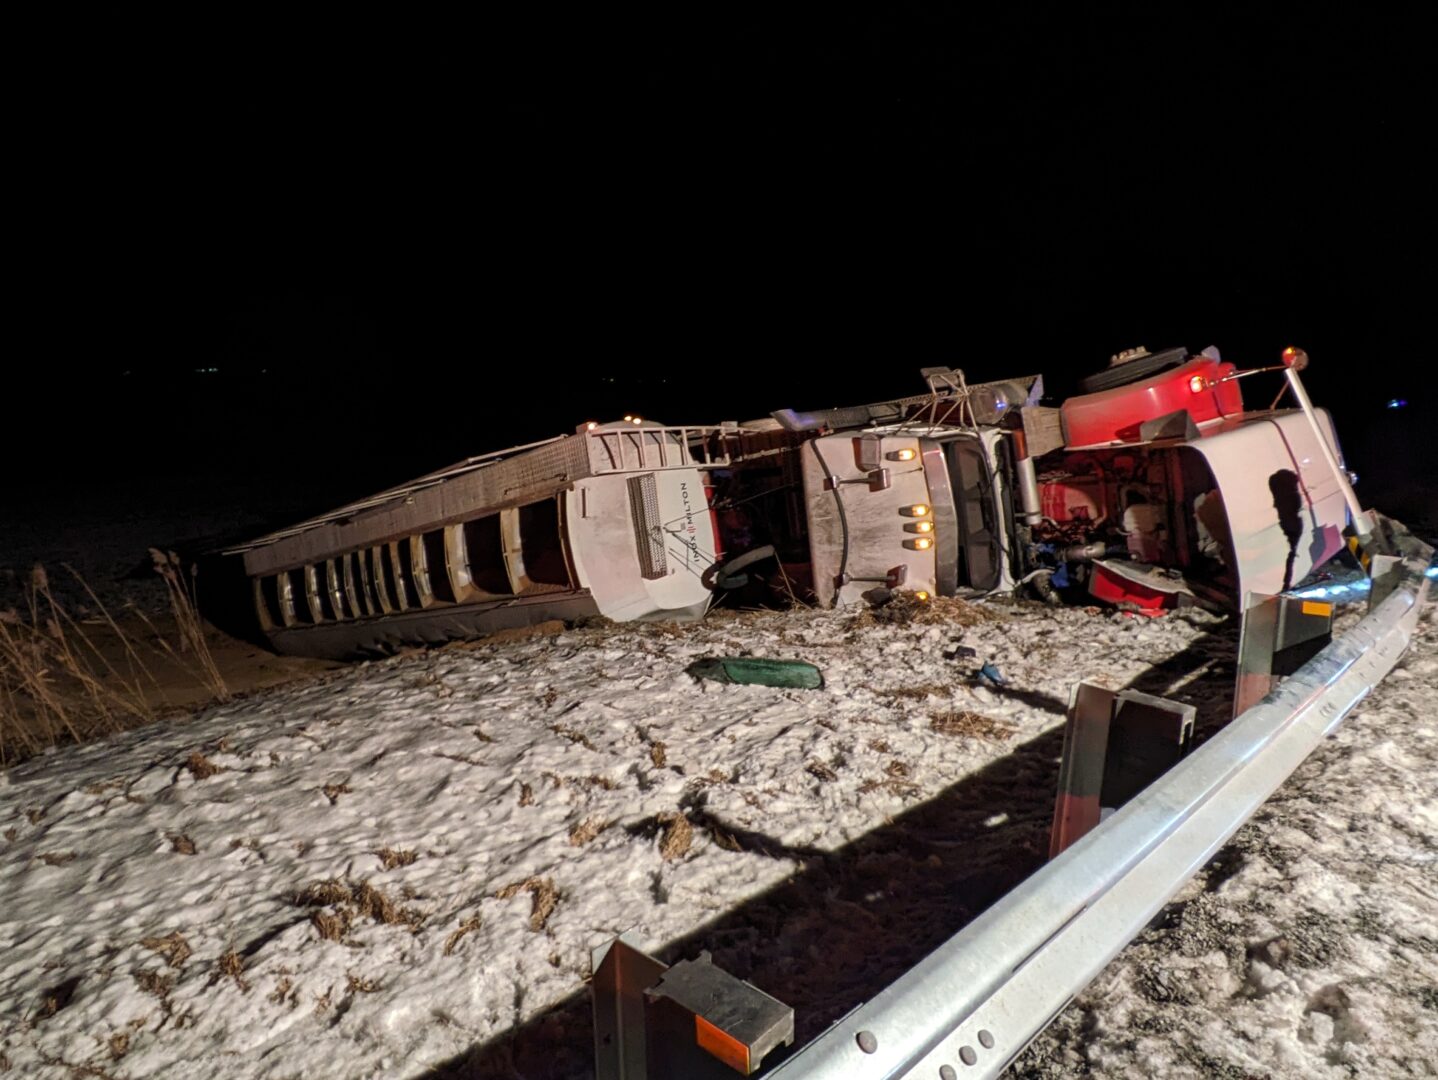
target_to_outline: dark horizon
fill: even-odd
[[[1434,403],[1423,337],[1435,236],[1426,208],[1424,110],[1432,78],[1403,17],[1356,19],[1343,9],[1205,20],[1182,12],[975,16],[916,8],[811,24],[731,19],[699,39],[675,27],[489,28],[482,59],[456,46],[359,54],[280,50],[263,70],[215,53],[175,67],[172,80],[130,72],[57,107],[70,118],[34,259],[15,299],[27,340],[6,376],[10,397],[59,436],[10,482],[27,499],[54,507],[117,486],[143,500],[284,489],[286,510],[323,506],[471,455],[627,412],[694,423],[918,393],[921,366],[960,366],[973,380],[1042,371],[1058,397],[1121,348],[1216,345],[1241,367],[1271,364],[1286,344],[1302,345],[1314,360],[1306,378],[1361,473],[1390,472],[1379,489],[1398,491]],[[1249,403],[1266,405],[1276,384],[1256,379]]]

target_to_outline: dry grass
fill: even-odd
[[[185,938],[176,930],[166,937],[148,937],[141,939],[140,944],[162,956],[169,967],[176,968],[181,967],[191,954],[191,950]]]
[[[892,599],[878,607],[864,609],[855,616],[854,625],[940,625],[967,627],[988,623],[1003,621],[1003,616],[982,606],[959,598],[935,596],[926,601],[919,601],[912,592],[903,591],[895,594]]]
[[[342,907],[332,912],[321,910],[311,913],[311,922],[322,940],[342,941],[349,933],[353,920],[353,913],[347,908]]]
[[[526,782],[521,782],[518,803],[521,807],[533,805],[535,801],[533,789],[532,785]]]
[[[477,913],[459,924],[457,929],[448,937],[443,949],[443,954],[447,956],[451,955],[466,935],[479,929],[481,925],[481,918]]]
[[[341,783],[337,784],[327,784],[321,789],[331,805],[336,804],[340,795],[350,793],[351,790],[347,783]]]
[[[287,976],[281,976],[277,982],[274,988],[268,996],[268,1000],[274,1004],[279,1005],[284,1004],[288,997],[293,1005],[291,994],[293,987],[292,980]]]
[[[350,888],[345,884],[334,879],[310,884],[294,896],[293,901],[297,906],[312,907],[329,906],[347,902],[350,897]]]
[[[805,771],[823,782],[831,782],[838,779],[837,773],[830,767],[821,762],[814,760],[806,764]]]
[[[131,1035],[127,1032],[117,1032],[110,1037],[108,1045],[112,1060],[119,1060],[128,1053]]]
[[[410,850],[394,849],[386,847],[378,850],[374,853],[380,858],[384,870],[390,870],[400,866],[410,866],[419,858],[417,852]]]
[[[242,992],[248,992],[250,988],[248,981],[243,978],[244,966],[243,957],[236,951],[232,949],[220,956],[217,966],[217,970],[221,976],[232,978]]]
[[[569,728],[562,725],[550,725],[550,730],[571,742],[591,750],[596,750],[595,746],[586,734],[575,729]]]
[[[610,826],[611,822],[605,819],[597,817],[592,817],[578,823],[571,828],[568,838],[569,845],[573,847],[583,846],[592,841]]]
[[[292,902],[298,906],[320,909],[311,913],[311,922],[322,939],[340,941],[348,935],[356,917],[363,917],[384,925],[402,925],[417,933],[423,923],[423,916],[417,909],[400,907],[384,892],[366,882],[351,883],[331,879],[310,884],[292,897]]]
[[[189,770],[196,780],[202,780],[207,779],[221,772],[225,771],[223,767],[215,764],[211,761],[201,752],[197,750],[191,752],[186,761],[185,768]]]
[[[198,614],[197,599],[197,570],[192,564],[187,572],[176,552],[164,552],[151,548],[150,553],[156,571],[165,582],[172,612],[178,628],[180,647],[178,651],[159,639],[177,660],[182,655],[188,658],[202,681],[221,702],[229,699],[229,691],[209,648],[203,623]]]
[[[680,812],[661,815],[659,820],[663,826],[659,841],[659,849],[662,859],[669,861],[682,857],[690,849],[693,839],[693,827],[686,816]]]
[[[184,834],[169,834],[168,838],[172,844],[172,851],[180,854],[194,856],[197,852],[197,848],[193,840]]]
[[[655,768],[664,768],[667,764],[667,755],[666,744],[661,741],[656,741],[650,745],[650,759]]]
[[[50,866],[62,866],[74,860],[77,855],[73,852],[55,852],[53,853],[39,853],[36,857],[45,863]]]
[[[379,981],[358,976],[352,973],[347,973],[347,989],[351,994],[358,993],[374,993],[382,989]]]
[[[140,680],[150,673],[123,675],[111,666],[78,621],[54,598],[43,566],[33,567],[25,596],[25,612],[0,612],[0,768],[66,740],[81,741],[154,719]]]
[[[968,710],[952,709],[932,715],[930,726],[933,731],[949,736],[981,739],[988,741],[1001,741],[1011,736],[1017,730],[1012,724]]]
[[[134,977],[141,990],[154,996],[163,1002],[167,999],[168,995],[174,984],[174,975],[162,975],[158,970],[148,970],[137,973]]]
[[[947,684],[931,683],[888,689],[881,689],[876,692],[887,697],[904,700],[920,700],[935,697],[947,698],[953,693],[953,686]]]
[[[150,640],[140,641],[125,632],[83,578],[69,566],[64,567],[84,591],[97,614],[81,623],[53,594],[47,572],[38,564],[32,569],[20,610],[0,611],[0,769],[64,741],[82,742],[156,719],[156,700],[168,709],[169,701],[142,653],[167,660],[215,699],[227,700],[230,695],[211,653],[194,602],[193,568],[187,577],[177,555],[152,552],[170,595],[178,642],[173,643],[138,609],[131,613],[145,625]],[[101,642],[110,642],[109,655]]]
[[[531,893],[532,903],[529,925],[532,932],[542,932],[547,922],[557,905],[560,895],[552,879],[535,877],[503,887],[496,894],[496,898],[502,900],[509,899],[522,892]]]

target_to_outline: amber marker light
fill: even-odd
[[[916,456],[916,451],[912,449],[907,448],[891,452],[886,456],[891,460],[900,461],[912,461]]]
[[[904,546],[913,550],[928,550],[932,545],[932,540],[928,537],[920,537],[913,539],[904,541]]]
[[[926,590],[919,590],[914,593],[916,599],[921,602],[929,601],[930,595]]]
[[[1189,388],[1193,394],[1197,394],[1203,392],[1207,387],[1206,379],[1201,375],[1193,375],[1189,381]]]
[[[907,516],[918,517],[926,517],[930,512],[930,507],[925,504],[915,504],[905,508],[900,512]]]

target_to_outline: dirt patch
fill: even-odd
[[[476,640],[455,643],[451,648],[474,649],[494,645],[530,640],[541,637],[554,636],[565,632],[566,626],[561,620],[549,620],[530,626],[518,627],[501,630]]]

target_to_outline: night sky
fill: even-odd
[[[63,436],[18,477],[20,504],[42,514],[96,486],[260,501],[282,485],[284,510],[324,506],[468,455],[633,411],[669,422],[702,422],[917,392],[919,367],[949,363],[977,378],[1044,371],[1057,391],[1126,346],[1217,345],[1242,367],[1271,363],[1290,341],[1311,353],[1310,391],[1334,412],[1352,464],[1377,477],[1372,494],[1405,486],[1395,451],[1419,454],[1419,425],[1435,415],[1426,337],[1432,292],[1431,67],[1411,13],[1307,6],[1228,18],[1107,6],[988,19],[918,4],[855,17],[827,12],[789,21],[716,7],[686,23],[570,24],[558,8],[531,25],[195,29],[190,49],[144,48],[54,90],[54,114],[36,125],[34,245],[17,295],[25,342],[11,361],[12,416],[49,417]]]

